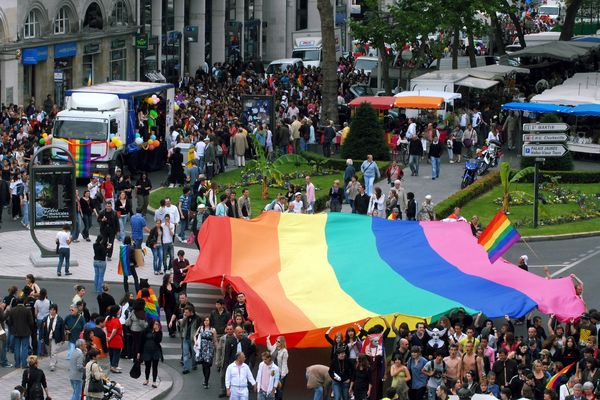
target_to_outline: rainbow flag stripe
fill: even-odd
[[[121,245],[119,250],[118,269],[118,274],[120,275],[129,276],[130,256],[130,245]]]
[[[148,320],[159,320],[160,313],[160,309],[157,298],[152,288],[148,288],[150,296],[148,297],[142,297],[142,290],[138,291],[137,298],[143,298],[145,302],[145,306],[144,310]]]
[[[67,142],[68,144],[68,150],[73,156],[75,160],[76,178],[89,178],[91,175],[91,140],[81,140],[71,139]]]
[[[561,379],[564,376],[569,372],[571,368],[575,366],[576,362],[573,362],[558,372],[549,379],[546,385],[546,388],[549,389],[557,390],[559,385],[560,385]]]
[[[494,263],[499,258],[515,243],[520,239],[520,235],[505,214],[501,211],[499,211],[479,237],[479,244],[481,244],[488,253],[490,262]]]
[[[254,321],[258,338],[269,335],[285,334],[291,347],[312,347],[326,345],[322,335],[329,326],[340,326],[375,316],[402,314],[401,320],[413,326],[417,322],[434,319],[460,306],[467,312],[483,311],[490,318],[504,316],[521,317],[537,306],[541,312],[568,318],[579,316],[585,309],[569,278],[547,280],[500,259],[493,268],[484,249],[477,243],[468,224],[435,222],[391,221],[354,214],[334,213],[312,215],[265,212],[256,219],[246,220],[210,216],[203,224],[198,237],[202,251],[186,277],[186,282],[202,282],[219,286],[223,277],[237,290],[246,293],[250,318]]]

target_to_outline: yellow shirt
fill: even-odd
[[[350,127],[344,127],[342,131],[341,138],[341,144],[343,144],[350,131]]]
[[[474,344],[473,348],[473,352],[475,352],[475,350],[479,344],[479,339],[478,339],[474,337],[469,340],[469,339],[467,336],[459,341],[460,352],[463,353],[467,352],[466,351],[466,345],[468,342],[472,342]]]

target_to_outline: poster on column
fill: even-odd
[[[242,110],[242,122],[245,124],[251,124],[256,125],[259,123],[267,124],[270,129],[273,131],[275,120],[274,96],[258,95],[241,96]]]
[[[31,197],[35,205],[35,210],[33,214],[33,223],[34,227],[40,227],[61,226],[66,224],[71,225],[73,220],[74,204],[73,182],[74,176],[70,167],[65,168],[55,167],[53,168],[34,168],[31,178],[33,181],[34,192]]]

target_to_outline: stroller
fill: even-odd
[[[479,161],[476,159],[470,159],[465,162],[465,169],[462,178],[461,185],[461,189],[463,189],[471,184],[477,179],[479,166]]]
[[[114,381],[107,381],[109,380],[103,382],[104,390],[104,395],[102,400],[120,400],[123,398],[125,391],[124,387],[118,383]]]

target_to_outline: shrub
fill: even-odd
[[[376,111],[367,103],[362,103],[356,110],[350,126],[350,131],[341,148],[341,154],[343,158],[359,159],[364,160],[368,154],[372,154],[374,159],[379,160],[389,160],[389,149],[385,141],[384,135],[385,131],[379,118]]]
[[[600,183],[600,173],[596,171],[543,171],[540,177],[540,182],[545,182],[549,181],[553,177],[560,176],[559,182],[564,183]],[[523,178],[520,182],[524,182],[533,183],[533,174]],[[511,172],[513,175],[516,171]]]
[[[474,198],[483,194],[491,190],[496,186],[500,184],[500,173],[496,170],[483,177],[464,189],[452,195],[435,206],[435,212],[439,219],[445,218],[453,212],[454,207],[461,207],[463,206]]]

